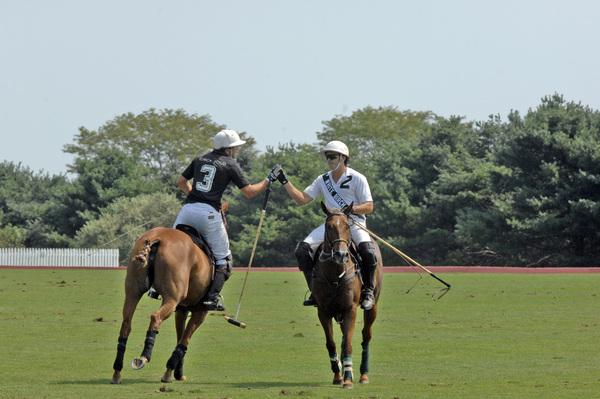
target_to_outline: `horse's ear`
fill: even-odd
[[[353,209],[353,206],[354,202],[350,203],[352,204],[346,206],[343,210],[343,213],[347,216],[349,216],[351,213]]]
[[[331,212],[328,207],[327,207],[323,201],[321,201],[321,205],[323,212],[327,215],[329,215]]]
[[[227,200],[226,202],[225,200],[225,204],[224,202],[221,207],[222,211],[222,212],[226,212],[229,206],[229,200]]]

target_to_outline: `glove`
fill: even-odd
[[[278,176],[282,170],[280,165],[278,164],[276,164],[271,171],[267,177],[267,179],[271,182],[273,182],[277,180],[278,178]]]
[[[279,172],[277,176],[277,180],[283,185],[284,185],[289,182],[289,181],[283,169],[282,170],[281,166]]]

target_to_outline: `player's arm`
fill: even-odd
[[[265,190],[268,186],[269,182],[268,177],[260,182],[255,184],[251,184],[244,187],[239,190],[244,194],[247,198],[251,198],[259,194]]]
[[[313,198],[306,194],[306,193],[299,190],[293,186],[293,185],[289,180],[284,184],[283,185],[287,192],[293,200],[297,202],[297,204],[301,206],[313,201]]]
[[[356,204],[353,206],[352,213],[357,214],[368,214],[373,212],[373,201],[368,201],[357,205]]]
[[[189,180],[187,179],[182,175],[181,174],[178,178],[176,183],[179,188],[186,194],[188,194],[192,190],[192,186]]]
[[[311,196],[299,190],[290,182],[282,168],[278,164],[277,166],[279,167],[276,171],[274,167],[274,171],[276,172],[276,179],[283,185],[287,192],[293,200],[297,202],[297,204],[301,206],[306,204],[314,200]]]
[[[265,190],[269,185],[271,183],[277,180],[277,176],[281,169],[281,165],[275,165],[269,174],[264,180],[260,182],[255,184],[251,184],[247,185],[239,189],[247,198],[251,198],[257,195]]]

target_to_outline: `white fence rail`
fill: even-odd
[[[100,268],[109,267],[119,267],[119,249],[83,249],[61,248],[0,248],[0,266],[61,267],[96,267]]]

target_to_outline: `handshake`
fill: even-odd
[[[283,185],[284,185],[289,182],[286,175],[281,166],[282,165],[276,164],[273,168],[267,177],[267,179],[271,182],[275,182],[273,181],[277,180]]]

